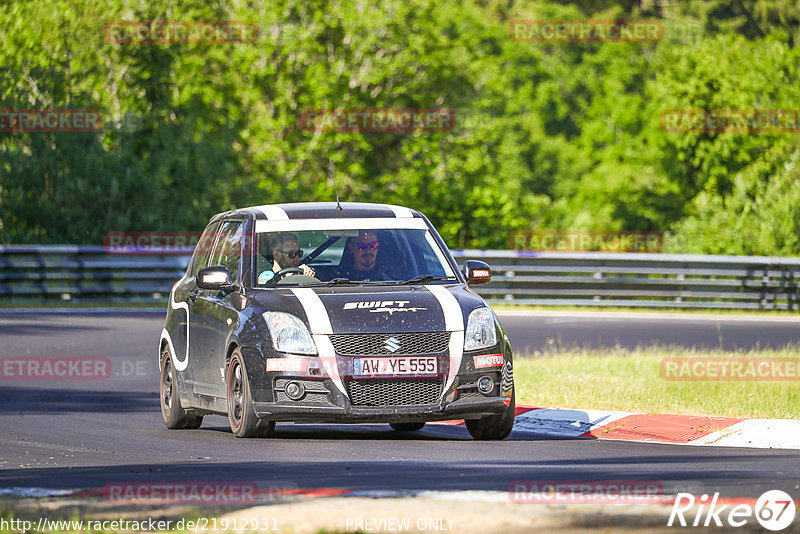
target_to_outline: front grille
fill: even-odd
[[[459,394],[457,400],[470,400],[483,399],[487,398],[478,391],[477,388],[469,389],[459,390]]]
[[[315,406],[329,406],[328,395],[328,391],[321,381],[303,380],[284,378],[278,378],[275,382],[275,400],[279,403]],[[300,383],[304,386],[306,393],[300,400],[294,400],[289,398],[285,392],[286,384],[291,381],[295,381]]]
[[[331,335],[330,339],[337,354],[344,356],[408,355],[417,355],[443,353],[447,351],[450,338],[450,332],[424,332],[422,333],[371,334],[335,335]],[[400,346],[393,353],[386,345],[388,338],[394,338]]]
[[[430,405],[437,404],[442,391],[442,379],[423,380],[419,379],[372,379],[370,380],[356,380],[344,381],[352,406],[375,407]]]
[[[298,382],[302,384],[307,392],[316,393],[329,393],[321,381],[315,380],[303,380],[291,378],[277,378],[275,381],[275,390],[285,390],[286,386],[289,382]]]

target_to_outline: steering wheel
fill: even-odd
[[[284,277],[289,274],[303,274],[303,269],[296,267],[289,267],[281,270],[275,273],[274,277],[265,284],[266,287],[275,287],[278,281]]]

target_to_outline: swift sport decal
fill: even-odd
[[[171,338],[165,327],[162,331],[161,339],[166,341],[170,349],[174,366],[177,371],[183,371],[188,367],[189,357],[189,308],[188,303],[184,302],[177,303],[174,299],[174,294],[177,287],[185,281],[185,276],[175,283],[170,293],[170,307],[174,310],[184,309],[186,313],[186,325],[185,356],[183,360],[179,360]]]
[[[366,301],[346,302],[343,306],[342,310],[349,310],[359,308],[375,308],[388,307],[403,308],[411,301],[399,300],[395,301],[391,300],[389,301]]]
[[[346,396],[348,396],[338,371],[335,350],[328,336],[333,333],[330,318],[322,301],[316,293],[310,288],[291,288],[292,293],[298,298],[307,316],[312,336],[317,348],[322,365],[336,387]]]
[[[370,313],[389,313],[390,316],[395,312],[414,312],[423,310],[427,310],[427,308],[414,307],[412,308],[382,308],[384,307],[376,309],[370,310]]]
[[[443,312],[446,330],[452,332],[449,345],[450,363],[447,380],[442,392],[442,398],[452,385],[461,365],[463,355],[464,337],[464,321],[461,308],[456,299],[448,289],[441,285],[426,285],[425,288],[435,296],[439,302]]]
[[[361,301],[359,302],[349,302],[345,303],[342,309],[344,310],[363,309],[369,309],[370,313],[389,313],[390,316],[395,312],[413,312],[427,310],[425,307],[405,307],[411,301]]]

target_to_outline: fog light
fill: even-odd
[[[486,396],[490,395],[494,389],[494,381],[492,377],[488,376],[482,376],[478,381],[478,389],[480,393]]]
[[[304,386],[300,382],[292,381],[287,384],[285,388],[285,392],[287,396],[292,400],[296,401],[301,399],[305,394],[305,390]]]

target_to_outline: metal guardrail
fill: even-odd
[[[746,309],[795,310],[800,308],[800,258],[789,257],[620,253],[583,253],[459,250],[453,251],[458,259],[479,259],[490,264],[493,270],[493,283],[474,287],[476,291],[492,303],[551,305]]]
[[[107,252],[104,247],[94,246],[55,245],[49,246],[13,246],[0,246],[0,301],[30,302],[53,301],[107,302],[165,302],[174,282],[184,274],[190,258],[186,255],[121,254]]]
[[[800,310],[800,258],[623,253],[591,253],[527,252],[487,250],[452,250],[460,264],[469,259],[479,259],[490,264],[495,272],[491,284],[473,286],[476,291],[492,303],[551,305],[753,309]],[[84,302],[165,302],[174,281],[183,275],[189,260],[187,255],[169,255],[109,253],[102,246],[0,246],[0,301],[11,302],[73,301]]]

